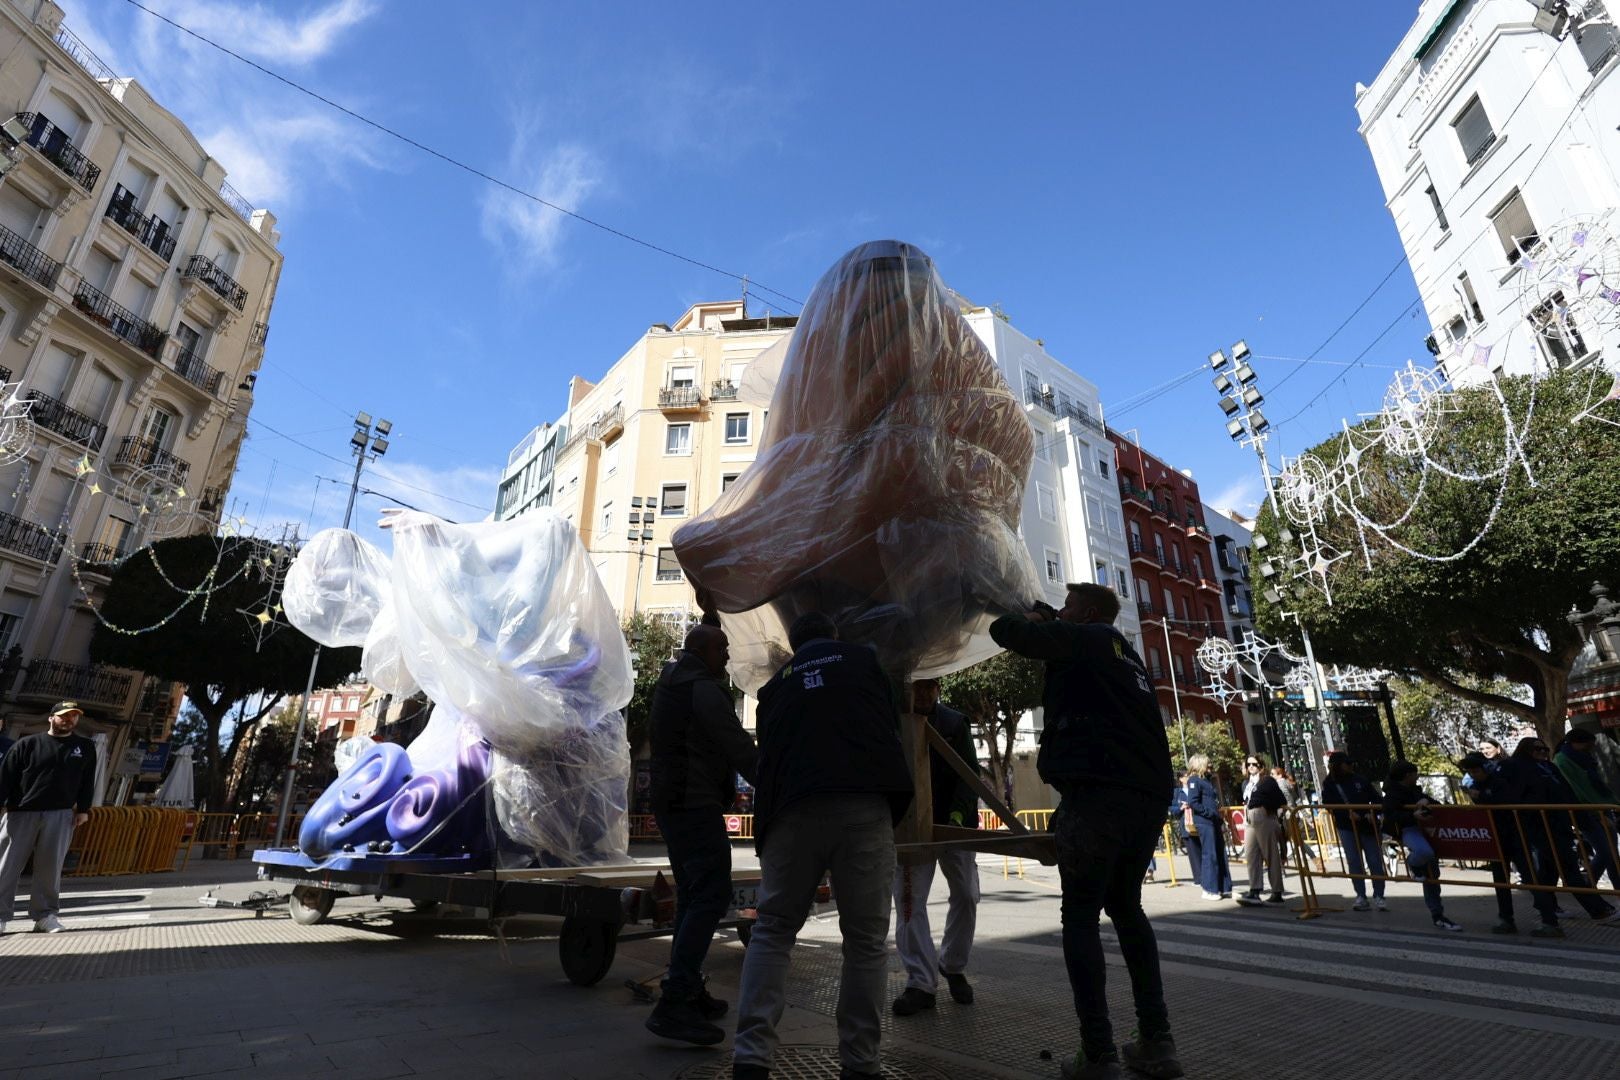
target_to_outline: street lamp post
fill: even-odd
[[[370,414],[362,411],[356,414],[350,444],[355,463],[343,521],[343,529],[349,529],[364,463],[379,459],[387,452],[392,428],[391,422],[385,419],[374,421]],[[285,772],[282,795],[278,811],[275,846],[282,846],[289,817],[296,774],[308,712],[308,704],[312,696],[322,647],[317,644],[313,654],[305,691],[301,702],[292,750]]]

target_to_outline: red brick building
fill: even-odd
[[[1224,599],[1215,568],[1215,554],[1197,484],[1119,433],[1110,431],[1121,495],[1142,634],[1142,654],[1157,689],[1161,710],[1167,721],[1179,713],[1197,721],[1224,720],[1243,744],[1249,742],[1240,710],[1223,708],[1218,700],[1205,694],[1208,677],[1195,661],[1195,651],[1208,636],[1225,636]]]
[[[360,683],[328,689],[317,689],[311,696],[309,706],[309,719],[311,731],[320,739],[342,741],[358,733],[363,715],[362,707],[372,689],[366,684]]]

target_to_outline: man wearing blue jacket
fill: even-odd
[[[1052,821],[1061,876],[1064,953],[1080,1025],[1081,1047],[1077,1057],[1062,1062],[1064,1080],[1110,1080],[1122,1076],[1121,1059],[1135,1071],[1166,1080],[1183,1075],[1170,1029],[1155,937],[1141,904],[1142,882],[1158,843],[1173,785],[1165,723],[1144,665],[1132,646],[1112,625],[1119,612],[1119,597],[1105,586],[1071,583],[1061,612],[1041,604],[1025,615],[1007,615],[993,622],[990,632],[996,643],[1020,655],[1045,661],[1043,724],[1037,763],[1039,774],[1062,795]],[[1106,996],[1106,970],[1099,930],[1100,912],[1110,915],[1130,975],[1138,1023],[1137,1038],[1116,1049]]]

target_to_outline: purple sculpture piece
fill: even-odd
[[[390,802],[411,777],[411,763],[403,747],[389,743],[379,743],[367,750],[350,769],[325,791],[306,815],[299,832],[299,847],[307,855],[317,858],[346,849],[353,849],[388,837],[387,813]]]

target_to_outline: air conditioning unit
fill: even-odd
[[[1239,618],[1245,617],[1245,614],[1243,610],[1240,606],[1234,604],[1229,606],[1229,614],[1234,617]]]
[[[1054,392],[1053,387],[1049,384],[1042,384],[1040,388],[1041,395],[1044,397],[1051,397]]]

